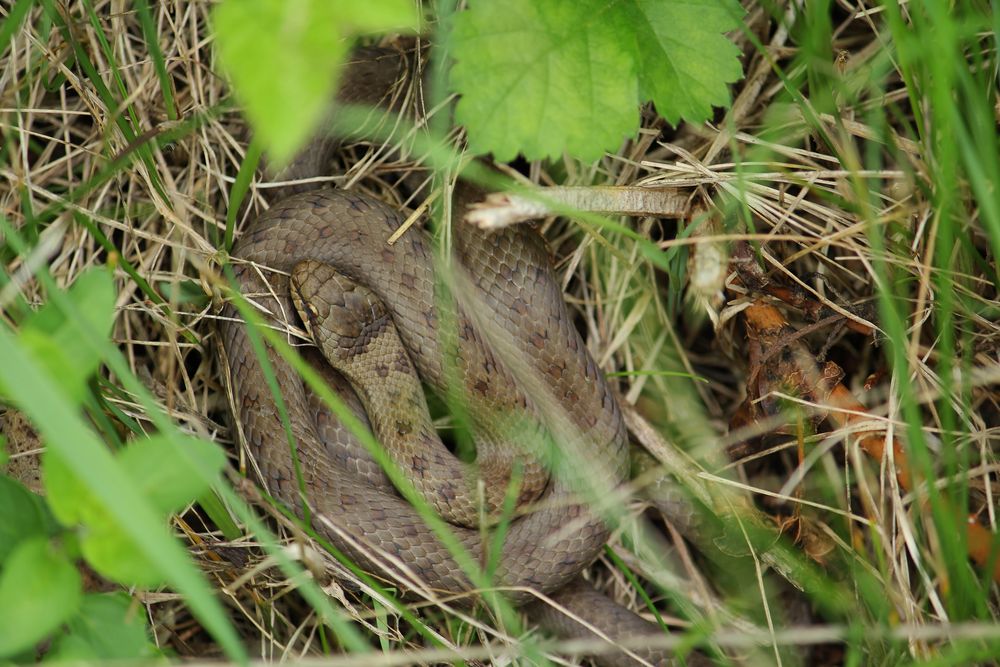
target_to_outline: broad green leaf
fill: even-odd
[[[161,436],[153,436],[132,443],[115,457],[125,473],[164,516],[185,506],[210,489],[204,480],[218,473],[224,464],[224,454],[215,444],[193,438],[177,438],[173,443]],[[76,472],[64,465],[59,457],[48,452],[43,457],[44,478],[51,506],[59,519],[65,524],[102,522],[107,518],[105,510],[79,478]],[[179,453],[176,444],[184,445]]]
[[[225,462],[224,454],[217,446],[209,442],[193,438],[185,438],[174,444],[159,435],[130,443],[117,457],[131,478],[135,480],[154,506],[165,514],[181,509],[209,490],[209,486],[205,482],[206,477],[217,474],[222,468]],[[176,444],[183,445],[184,456],[178,456]]]
[[[82,598],[80,576],[73,564],[61,553],[54,550],[45,538],[37,537],[20,544],[13,552],[0,573],[0,657],[9,656],[31,647],[52,632],[76,612]]]
[[[81,274],[67,290],[67,294],[77,306],[81,315],[85,318],[86,323],[79,323],[70,318],[58,307],[49,303],[31,316],[21,329],[30,329],[49,334],[60,339],[67,345],[79,344],[78,338],[87,331],[91,330],[103,333],[109,332],[114,319],[114,303],[116,294],[112,276],[105,268],[95,267]]]
[[[471,150],[480,153],[492,152],[498,160],[509,160],[519,153],[530,159],[559,156],[566,152],[585,160],[597,159],[604,151],[617,149],[623,139],[634,135],[639,125],[639,102],[652,97],[662,115],[675,124],[680,117],[698,122],[711,115],[712,105],[728,102],[727,82],[740,78],[739,52],[721,33],[737,27],[743,10],[732,0],[655,1],[651,0],[551,0],[543,3],[532,0],[474,0],[467,11],[456,14],[449,44],[456,62],[449,78],[452,88],[461,95],[456,111],[457,120],[467,127]]]
[[[88,522],[86,530],[81,533],[79,540],[81,552],[87,563],[103,576],[111,580],[130,586],[137,586],[145,588],[155,588],[166,583],[166,576],[163,572],[123,530],[113,522],[110,516],[105,515],[101,520]]]
[[[42,478],[50,508],[58,520],[67,527],[95,520],[103,520],[105,516],[102,507],[75,471],[65,463],[63,459],[51,449],[47,449],[42,456]]]
[[[316,129],[333,97],[340,67],[352,43],[348,38],[352,33],[416,28],[418,20],[413,3],[408,0],[368,0],[362,3],[343,0],[226,0],[215,8],[213,19],[220,62],[232,80],[235,93],[245,107],[245,113],[268,149],[274,164],[286,163]]]
[[[134,541],[74,470],[64,463],[60,456],[48,450],[43,457],[43,470],[46,489],[52,509],[61,522],[69,526],[80,525],[86,527],[79,535],[79,547],[86,561],[98,572],[109,579],[130,585],[154,587],[163,583],[164,577],[161,571]],[[165,512],[160,522],[166,523]]]
[[[18,544],[30,538],[48,535],[55,526],[41,498],[10,477],[0,476],[0,567]]]
[[[159,651],[150,641],[143,607],[133,604],[130,598],[122,593],[84,595],[79,613],[69,620],[67,633],[57,639],[50,654],[50,659],[65,661],[129,660],[159,656]]]
[[[60,309],[50,303],[35,313],[24,323],[20,337],[23,344],[30,349],[37,360],[48,369],[53,376],[60,378],[60,385],[76,403],[81,401],[86,390],[85,381],[97,370],[100,360],[93,346],[87,340],[87,331],[96,331],[106,336],[110,333],[114,318],[115,289],[111,275],[104,268],[94,268],[80,275],[68,290],[68,295],[77,305],[86,322],[82,323],[66,317]]]
[[[64,465],[60,457],[47,452],[43,460],[46,487],[53,509],[61,520],[68,525],[82,524],[87,528],[80,536],[80,548],[87,561],[99,572],[110,579],[131,585],[156,586],[163,583],[164,576],[142,551],[80,479],[75,471]],[[164,437],[154,436],[133,443],[117,455],[116,459],[129,479],[135,480],[137,488],[150,500],[152,506],[161,513],[165,523],[167,514],[183,507],[208,490],[205,479],[218,473],[224,463],[224,456],[219,448],[208,442],[192,438],[180,439],[183,448],[180,452]]]
[[[162,572],[167,583],[185,597],[192,611],[219,642],[234,661],[246,661],[246,653],[224,611],[202,574],[194,565],[180,543],[172,537],[158,514],[82,417],[78,408],[59,386],[58,377],[50,375],[6,325],[0,325],[0,389],[31,420],[46,443],[48,454],[56,453],[65,468],[78,472],[77,482],[108,515],[158,572]],[[139,382],[129,374],[129,368],[115,348],[95,331],[93,326],[86,326],[84,335],[100,352],[119,377],[149,408],[149,415],[162,431],[172,427],[158,412]],[[51,299],[63,312],[70,313],[77,322],[88,323],[88,317],[72,299],[54,289],[50,294]],[[41,280],[50,286],[52,279],[42,272]]]
[[[509,2],[477,1],[466,11],[456,15],[451,47],[457,61],[451,72],[451,84],[462,96],[457,105],[457,120],[468,129],[470,147],[477,153],[493,152],[497,160],[508,161],[520,153],[531,159],[569,152],[584,159],[595,159],[607,148],[616,147],[639,126],[636,62],[630,46],[622,48],[618,14],[613,4],[573,0],[538,2],[531,0],[513,0]]]
[[[83,401],[87,391],[86,381],[97,369],[99,361],[96,355],[90,352],[74,354],[76,350],[68,349],[54,336],[29,327],[21,331],[20,339],[22,343],[39,363],[46,368],[49,373],[60,377],[59,387],[76,405]]]
[[[739,4],[726,0],[690,0],[667,2],[660,0],[633,0],[619,5],[628,15],[627,24],[633,28],[639,62],[640,94],[643,100],[653,100],[659,114],[674,125],[682,118],[692,121],[701,121],[712,116],[712,107],[729,105],[728,84],[741,78],[740,50],[722,34],[737,29],[744,11]]]

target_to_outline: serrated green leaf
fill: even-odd
[[[605,0],[553,0],[541,3],[530,0],[476,0],[469,9],[456,15],[450,39],[455,62],[450,79],[451,87],[461,95],[455,116],[468,130],[470,148],[477,153],[492,152],[498,160],[509,160],[519,153],[530,159],[570,154],[589,161],[607,150],[616,150],[624,138],[634,135],[639,125],[639,102],[652,96],[660,113],[673,122],[681,117],[697,122],[711,115],[712,105],[728,101],[727,82],[740,78],[739,52],[721,33],[737,26],[742,10],[734,0],[695,0],[691,2],[632,0],[610,3]]]
[[[696,123],[712,116],[712,106],[726,106],[729,102],[728,84],[741,78],[740,50],[722,34],[738,27],[744,11],[738,3],[727,0],[685,0],[681,2],[665,2],[661,0],[634,0],[619,5],[628,12],[628,23],[634,31],[639,59],[639,80],[642,99],[653,101],[659,114],[674,125],[682,118]]]
[[[149,498],[155,507],[166,514],[181,509],[201,495],[207,492],[210,488],[205,482],[206,477],[217,474],[222,468],[225,462],[224,454],[215,444],[191,437],[181,440],[184,455],[179,456],[176,447],[165,438],[157,435],[132,443],[118,455],[118,459],[125,468],[130,478],[136,480],[144,494]]]
[[[154,657],[160,653],[150,641],[142,608],[135,608],[128,596],[122,593],[92,594],[84,596],[79,613],[68,621],[68,633],[57,639],[48,659],[62,661],[131,660]]]
[[[622,49],[616,11],[606,3],[566,0],[538,3],[531,0],[513,0],[509,2],[477,2],[466,11],[456,15],[451,40],[456,63],[451,72],[451,84],[461,95],[455,116],[468,130],[470,146],[475,152],[493,152],[497,160],[506,161],[522,153],[529,159],[571,153],[585,159],[596,159],[605,148],[617,145],[639,125],[637,82],[634,53]]]
[[[266,146],[273,163],[279,165],[287,162],[313,133],[332,99],[340,67],[351,44],[347,36],[355,32],[416,28],[418,18],[411,3],[400,0],[386,0],[359,3],[340,0],[227,0],[216,7],[212,15],[220,61],[232,79],[235,92],[244,105],[247,117]]]
[[[61,553],[54,550],[44,538],[37,537],[20,544],[11,555],[0,572],[0,641],[0,657],[10,656],[31,647],[57,628],[77,611],[82,597],[80,576],[73,564]]]
[[[0,476],[0,567],[18,544],[31,538],[47,536],[54,527],[54,523],[41,498],[10,477]]]

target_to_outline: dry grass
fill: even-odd
[[[710,125],[668,128],[648,113],[643,134],[597,164],[520,165],[536,184],[658,184],[677,188],[714,214],[698,229],[652,218],[626,222],[666,251],[665,266],[654,267],[631,240],[612,231],[581,235],[579,226],[557,219],[544,225],[590,348],[605,369],[631,373],[619,382],[635,437],[674,470],[687,471],[700,498],[755,498],[760,508],[799,520],[804,553],[822,560],[814,570],[783,550],[745,557],[747,542],[732,534],[691,548],[663,523],[654,523],[677,548],[673,576],[655,572],[657,560],[637,557],[618,540],[589,576],[619,600],[642,610],[642,598],[617,559],[642,576],[671,580],[680,600],[660,608],[673,615],[686,600],[720,641],[750,662],[840,660],[845,635],[893,618],[861,640],[874,663],[934,654],[956,632],[989,634],[995,600],[982,585],[983,611],[955,619],[948,575],[966,564],[945,564],[939,530],[925,504],[926,492],[913,493],[896,484],[891,461],[865,461],[843,431],[813,434],[762,422],[731,434],[728,423],[745,397],[750,364],[741,312],[753,299],[725,267],[731,241],[744,238],[760,242],[765,271],[846,318],[881,329],[876,294],[882,262],[892,267],[895,283],[912,285],[905,307],[905,368],[886,370],[886,354],[866,337],[831,324],[808,338],[846,371],[845,382],[869,407],[874,428],[905,436],[908,419],[897,388],[908,383],[933,457],[955,447],[960,467],[934,467],[939,487],[971,489],[970,511],[983,512],[983,523],[993,526],[998,432],[998,301],[994,266],[959,261],[950,277],[959,303],[961,362],[951,383],[941,382],[934,246],[939,222],[924,183],[936,170],[905,126],[869,127],[863,120],[871,106],[893,102],[907,108],[905,83],[896,76],[880,100],[862,95],[841,105],[839,118],[819,116],[826,137],[807,131],[801,108],[789,106],[771,64],[744,37],[746,78],[736,86],[734,106]],[[180,120],[172,120],[137,18],[129,3],[95,0],[90,21],[86,3],[68,4],[69,27],[119,106],[109,106],[59,30],[46,27],[39,8],[15,35],[0,64],[0,129],[5,153],[0,165],[0,211],[35,244],[28,255],[4,254],[5,271],[30,305],[46,301],[31,273],[45,266],[62,286],[92,265],[114,264],[118,293],[114,338],[135,372],[179,426],[228,447],[236,464],[214,338],[222,242],[233,182],[244,157],[246,128],[215,68],[205,3],[163,2],[151,9]],[[226,543],[196,506],[176,518],[174,526],[229,604],[230,615],[253,656],[277,661],[329,651],[330,633],[252,538]],[[220,650],[174,594],[139,591],[159,644],[187,658],[221,657]],[[389,654],[427,643],[411,626],[368,597],[351,595],[321,574],[326,589]],[[344,148],[350,183],[402,204],[417,205],[393,190],[401,159],[364,144]],[[839,11],[835,47],[849,53],[842,76],[864,71],[883,55],[871,13]],[[427,609],[424,620],[447,646],[471,647],[506,636],[488,620]],[[773,57],[787,63],[796,50],[787,32],[753,2],[747,24]],[[123,433],[129,419],[148,429],[144,410],[110,378],[100,388]],[[267,179],[260,175],[238,217],[238,228],[268,204]],[[772,566],[791,562],[790,579],[824,584],[803,594],[790,593]],[[966,242],[989,258],[989,238],[971,212]],[[861,169],[873,142],[883,145],[884,167]],[[823,608],[829,589],[847,594],[847,609]],[[871,225],[887,229],[888,247],[872,245]],[[784,649],[798,642],[819,644],[809,654]],[[16,289],[6,286],[0,304],[11,306]],[[885,606],[873,605],[868,585],[877,588]],[[489,659],[489,652],[470,648],[469,659]],[[881,373],[870,391],[862,386],[871,373]],[[804,442],[805,459],[801,471],[796,449]],[[751,221],[753,235],[735,225]],[[807,404],[802,415],[825,408]],[[136,154],[126,166],[113,160]]]

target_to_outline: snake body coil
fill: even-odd
[[[411,229],[392,245],[387,239],[404,221],[397,211],[370,196],[340,190],[322,190],[297,194],[274,205],[243,233],[233,251],[235,273],[243,294],[257,304],[269,324],[283,330],[296,321],[289,277],[295,270],[302,281],[338,275],[358,284],[392,322],[408,354],[421,378],[443,395],[465,395],[477,430],[502,440],[502,431],[523,417],[560,442],[570,472],[605,493],[621,485],[627,471],[627,438],[620,411],[606,382],[571,321],[543,243],[533,231],[521,226],[490,234],[463,225],[455,228],[453,260],[460,279],[456,309],[441,310],[435,289],[437,279],[431,241],[423,230]],[[373,458],[324,406],[283,359],[268,348],[268,358],[279,383],[295,441],[298,463],[316,529],[365,569],[419,590],[461,594],[474,588],[453,557],[412,506],[402,499]],[[640,634],[651,629],[643,620],[572,582],[596,557],[608,537],[608,528],[570,488],[566,474],[547,481],[542,466],[529,456],[525,461],[525,501],[541,493],[537,510],[512,520],[493,571],[493,584],[511,588],[508,595],[516,604],[531,600],[530,590],[563,594],[570,609],[619,636]],[[291,508],[302,508],[299,479],[279,410],[236,308],[226,305],[219,333],[226,352],[235,415],[252,463],[266,490]],[[411,473],[423,477],[431,494],[456,495],[467,488],[468,474],[441,473],[456,464],[441,447],[422,446],[435,438],[423,425],[419,437],[405,445]],[[359,415],[364,410],[348,383],[310,346],[302,352]],[[484,560],[489,552],[480,529],[455,525],[454,536],[472,558]],[[503,480],[516,456],[501,447],[496,454],[480,454],[480,468],[497,467]],[[404,423],[426,423],[407,399],[375,398],[383,407],[404,411]],[[379,363],[363,367],[352,380],[372,407],[365,385],[383,380]],[[379,432],[402,422],[374,415],[371,420]],[[657,662],[668,660],[661,652],[646,652],[645,658]],[[486,501],[489,510],[506,491],[502,489]],[[359,69],[369,80],[372,65],[366,60]],[[336,351],[347,358],[364,352],[354,349]],[[310,326],[311,305],[299,303]],[[502,351],[489,346],[500,340]]]
[[[435,299],[432,255],[425,234],[414,229],[394,245],[387,245],[388,236],[403,222],[399,214],[380,202],[356,193],[331,190],[299,194],[274,206],[243,235],[232,255],[242,260],[235,273],[245,295],[250,296],[283,327],[294,314],[287,277],[297,263],[307,259],[333,268],[373,291],[388,310],[423,379],[443,392],[447,392],[439,311]],[[475,276],[479,301],[489,307],[495,324],[521,349],[584,438],[591,457],[576,463],[601,461],[611,477],[601,480],[607,489],[619,485],[626,468],[625,432],[617,404],[571,322],[548,263],[546,250],[535,234],[523,228],[489,236],[471,229],[459,235],[459,253],[469,275]],[[274,353],[271,361],[287,406],[310,504],[338,528],[324,530],[333,542],[376,571],[385,570],[376,554],[399,558],[431,589],[455,593],[469,590],[470,584],[450,554],[411,506],[388,487],[373,461],[329,415],[319,414],[318,405],[294,371]],[[607,528],[581,504],[571,501],[563,482],[551,481],[542,509],[512,522],[496,572],[497,584],[551,591],[565,584],[594,559],[607,538]],[[242,327],[231,306],[222,329],[240,425],[268,491],[294,508],[300,504],[296,474],[279,413]],[[457,361],[459,381],[483,401],[518,406],[525,414],[538,412],[470,321],[459,314],[456,329],[462,346]],[[456,528],[454,532],[470,554],[485,554],[479,530]]]

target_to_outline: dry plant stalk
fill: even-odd
[[[517,193],[511,192],[490,193],[483,202],[471,206],[465,217],[465,221],[483,230],[495,230],[521,222],[539,219],[558,214],[561,210],[568,209],[596,213],[637,216],[652,216],[668,218],[682,218],[688,215],[690,194],[679,188],[670,187],[632,186],[554,187],[536,188],[534,192]]]

